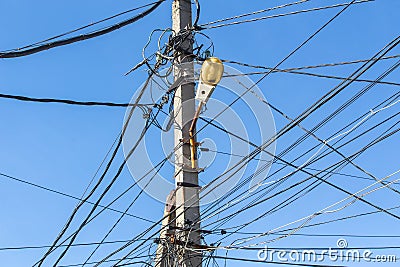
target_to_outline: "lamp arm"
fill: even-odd
[[[201,110],[204,104],[205,103],[201,101],[196,111],[190,127],[189,130],[189,132],[190,140],[189,140],[191,148],[191,160],[192,168],[195,169],[197,168],[197,159],[196,154],[197,150],[197,146],[194,135],[194,131],[196,127],[196,124],[200,115]]]

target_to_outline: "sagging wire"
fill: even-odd
[[[210,37],[196,29],[196,25],[191,29],[187,29],[177,32],[170,28],[153,30],[150,34],[147,42],[142,49],[142,54],[143,60],[137,64],[124,75],[127,75],[145,65],[146,65],[149,71],[159,78],[165,79],[167,83],[172,84],[166,79],[173,72],[173,67],[180,63],[179,58],[184,59],[189,57],[195,60],[202,61],[206,58],[213,56],[215,50],[214,45]],[[157,45],[156,43],[157,50],[149,55],[146,52],[153,40],[156,33],[160,33],[157,39]],[[182,44],[185,42],[189,42],[193,49],[189,50],[182,49]],[[167,38],[168,39],[163,45],[163,39]],[[205,40],[200,41],[200,38],[195,38],[198,36]],[[165,36],[169,33],[168,37]],[[166,67],[163,69],[160,67]],[[159,72],[158,69],[162,69]]]
[[[174,83],[168,80],[173,70],[184,60],[189,57],[200,62],[208,57],[213,56],[215,50],[214,45],[210,37],[196,29],[197,24],[200,11],[200,7],[198,1],[196,1],[197,15],[193,28],[183,30],[177,33],[171,28],[161,29],[156,29],[151,32],[147,41],[142,50],[142,54],[143,60],[124,75],[127,75],[143,66],[147,67],[147,71],[157,77],[168,87]],[[168,110],[171,122],[175,121],[173,116],[175,92],[176,88],[173,88],[166,91],[166,93],[162,98],[160,103],[154,104],[153,108],[162,109],[165,104],[170,103]],[[150,120],[154,126],[165,132],[171,128],[170,122],[164,129],[155,117],[151,108],[147,107],[141,108],[143,114],[143,118]],[[156,33],[159,33],[156,44],[156,51],[149,55],[146,51],[149,47],[155,38]],[[182,44],[188,41],[193,49],[189,50],[182,49]],[[162,86],[152,79],[161,89]],[[199,39],[205,39],[206,41],[202,40],[200,43]],[[167,40],[163,43],[163,39]],[[198,36],[201,38],[196,38]]]

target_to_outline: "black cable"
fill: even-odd
[[[208,24],[203,24],[199,26],[203,29],[212,29],[229,26],[235,25],[252,22],[269,19],[274,18],[282,17],[299,14],[323,10],[340,7],[345,6],[346,6],[350,3],[341,3],[343,4],[338,4],[327,6],[319,7],[291,12],[273,15],[267,16],[251,19],[246,20],[238,21],[222,24],[212,25],[207,27]],[[351,4],[357,4],[366,3],[374,0],[361,0],[359,1],[352,1]]]
[[[90,106],[99,106],[120,107],[129,107],[138,106],[140,107],[145,106],[151,106],[154,104],[143,104],[121,103],[107,102],[85,101],[80,101],[64,99],[44,98],[37,98],[18,95],[16,95],[4,94],[0,93],[0,98],[11,99],[28,102],[50,103],[59,103],[71,105]]]
[[[382,122],[381,122],[377,125],[371,128],[358,136],[353,138],[352,140],[354,140],[358,138],[367,132],[373,129],[379,125],[380,125],[395,117],[397,115],[394,115],[387,119],[386,119]],[[325,155],[315,160],[314,161],[314,162],[326,156],[327,155]],[[386,132],[390,130],[392,128],[397,125],[397,123],[394,125],[388,130]],[[351,141],[347,142],[347,143],[340,146],[341,147],[349,143]],[[388,101],[386,99],[384,102],[380,104],[381,105]],[[234,205],[230,206],[231,207],[239,203],[235,203]],[[261,199],[261,196],[257,198],[260,199]],[[296,158],[295,160],[291,162],[293,162],[297,160]],[[301,156],[308,154],[306,153]],[[390,100],[392,97],[389,98],[389,99]],[[379,107],[379,106],[380,105],[376,106]],[[216,126],[217,128],[219,127],[217,126]],[[335,132],[334,136],[336,134]],[[341,131],[340,129],[339,132]],[[331,173],[333,172],[328,172]],[[210,209],[209,207],[208,210]],[[222,130],[224,130],[223,128]],[[311,165],[311,162],[310,163]],[[251,179],[251,176],[250,177]],[[264,195],[265,197],[265,194]],[[203,213],[204,215],[204,212]]]
[[[200,17],[201,7],[199,1],[200,0],[194,0],[196,7],[196,15],[193,25],[194,30],[199,29],[198,22]]]
[[[353,1],[349,3],[340,11],[323,25],[315,32],[310,36],[302,43],[288,55],[275,66],[275,68],[277,68],[295,53],[312,39],[321,31],[326,27],[341,14],[352,4],[356,1],[354,0]],[[129,246],[130,246],[130,243],[127,243],[127,244],[123,246],[107,256],[103,260],[107,259],[116,253],[124,249]],[[142,233],[141,235],[144,235],[150,231],[156,226],[154,225],[153,225],[143,232]],[[266,74],[260,79],[255,83],[255,85],[250,88],[250,89],[255,86],[268,76],[268,74]],[[130,251],[125,257],[129,256],[136,249],[140,246],[140,245]],[[228,107],[232,105],[239,100],[241,96],[240,96],[234,100]],[[307,115],[303,113],[302,115],[305,119],[304,115]],[[286,127],[285,131],[286,130],[291,130]],[[196,135],[200,132],[198,131],[197,131],[195,135]],[[388,51],[381,56],[383,57]],[[324,102],[325,103],[333,96]],[[274,137],[279,139],[279,136]],[[204,126],[200,131],[205,128]],[[315,109],[315,105],[314,107],[310,107]],[[221,112],[223,112],[227,109],[225,109]],[[387,47],[389,46],[388,44]],[[323,104],[322,102],[321,105]],[[175,210],[177,209],[176,207]]]
[[[65,33],[60,34],[44,40],[16,49],[6,50],[8,51],[1,51],[4,52],[16,51],[36,46],[43,43],[65,36],[70,34],[93,26],[112,19],[132,12],[154,4],[158,2],[154,2],[152,3],[146,4],[139,7],[133,8],[128,10],[109,17],[89,24],[67,32]]]
[[[363,63],[370,61],[371,59],[361,59],[357,60],[346,61],[331,63],[327,63],[315,65],[311,65],[298,67],[294,67],[277,70],[278,71],[286,72],[302,70],[307,69],[323,68],[328,67],[332,67],[339,66],[356,64]],[[250,64],[237,61],[222,59],[220,59],[224,62],[238,65],[252,68],[269,70],[273,68],[270,67],[266,67],[266,66]],[[396,55],[381,57],[379,61],[391,59],[398,58],[400,57],[400,54],[396,54]],[[375,60],[376,60],[376,58],[372,59]]]
[[[237,214],[237,213],[236,212],[236,214]]]
[[[371,146],[371,145],[372,144],[372,145],[377,143],[382,140],[383,140],[389,136],[393,134],[392,132],[391,134],[388,134],[390,135],[384,137],[379,140],[377,140],[375,141],[368,146],[362,149],[361,151],[367,150],[365,149]],[[127,247],[128,246],[130,245],[128,244],[127,244],[122,248],[118,249],[118,251],[121,251],[122,249]],[[152,228],[153,228],[152,226],[150,229],[146,230],[147,233]],[[380,209],[381,211],[385,211],[386,210]]]
[[[260,10],[252,12],[234,16],[232,17],[221,19],[215,21],[209,22],[200,26],[200,27],[208,25],[210,25],[218,23],[232,20],[244,17],[246,17],[254,15],[271,11],[295,5],[304,3],[310,0],[299,0],[301,1],[293,2],[289,3]]]
[[[305,167],[303,168],[308,170],[315,171],[320,171],[330,173],[336,175],[353,178],[360,179],[364,180],[375,181],[374,179],[367,177],[345,173],[329,171],[326,171],[319,169],[309,167]],[[221,151],[211,150],[213,149],[208,149],[208,151],[223,155],[238,157],[242,157],[240,158],[246,157],[243,155],[234,154],[230,153]],[[287,165],[280,162],[274,162],[274,164],[282,165],[287,166]],[[255,159],[253,160],[259,161],[270,162],[267,160]],[[400,183],[393,183],[396,184],[400,184]]]
[[[146,133],[150,127],[155,118],[157,117],[158,113],[162,107],[158,106],[158,112],[152,120],[149,120],[135,144],[124,158],[123,162],[118,169],[116,173],[109,184],[104,190],[86,217],[80,225],[77,230],[72,236],[68,244],[64,250],[54,263],[56,266],[66,254],[70,247],[73,243],[79,233],[87,223],[101,201],[111,188],[121,173],[125,166],[127,161],[134,152],[144,137]],[[127,123],[133,113],[132,109],[128,118]],[[124,131],[128,124],[128,123],[124,127]]]
[[[95,31],[87,34],[84,34],[65,39],[43,44],[32,48],[22,49],[23,50],[14,49],[17,51],[5,52],[0,52],[0,58],[12,58],[26,56],[57,47],[66,45],[85,40],[94,38],[112,32],[135,22],[139,20],[153,12],[160,4],[166,0],[161,0],[154,3],[155,4],[145,11],[133,17],[113,25],[100,30]]]
[[[108,207],[112,206],[115,202],[132,189],[136,184],[135,182],[134,184],[130,186],[122,193],[111,202],[107,205],[89,220],[86,224],[90,223],[92,221],[105,211]],[[146,176],[157,168],[159,168],[163,163],[173,155],[174,151],[180,147],[180,145],[178,145],[170,154],[157,164],[139,179],[138,178],[138,182],[145,178]],[[78,232],[76,231],[69,236],[64,239],[53,251],[59,246],[63,244],[73,236],[73,235]],[[157,222],[156,223],[152,226],[156,226],[160,224]],[[136,241],[131,239],[129,242],[136,242]],[[151,239],[146,239],[144,240],[148,241]],[[34,266],[38,264],[36,263],[35,262]]]
[[[79,264],[75,264],[61,265],[56,266],[58,267],[80,267],[83,265],[80,263]],[[129,257],[128,260],[133,260],[137,259],[148,258],[148,255],[141,255],[143,256],[139,256]],[[107,263],[115,262],[118,260],[106,260],[108,261],[104,261]],[[90,262],[87,264],[93,265],[99,263],[96,261],[94,262]]]
[[[400,235],[367,235],[347,234],[306,234],[298,233],[294,233],[290,235],[297,236],[317,237],[343,237],[362,238],[400,238]],[[262,234],[264,233],[258,232],[234,232],[236,234],[251,235],[257,235]],[[268,235],[280,235],[276,233],[275,233],[271,233]],[[233,232],[227,231],[225,232],[228,233],[233,233]],[[217,233],[221,231],[216,232]]]
[[[241,258],[217,256],[213,256],[213,258],[218,259],[228,260],[245,262],[249,262],[267,264],[273,264],[282,265],[297,266],[316,267],[345,267],[347,266],[341,265],[332,265],[312,264],[306,264],[298,263],[286,262],[266,261],[251,259]]]
[[[316,174],[304,179],[301,181],[294,184],[289,187],[278,192],[266,198],[260,199],[267,194],[264,194],[254,200],[239,210],[239,211],[227,216],[205,226],[206,227],[210,225],[214,224],[219,221],[223,220],[225,222],[218,224],[220,225],[215,227],[220,227],[228,221],[232,220],[236,216],[241,212],[256,206],[279,195],[304,183],[312,178],[320,174],[326,170],[328,170],[334,167],[339,168],[342,164],[349,164],[344,159],[330,166],[325,169],[320,171]],[[252,223],[266,216],[281,209],[279,206],[285,204],[283,207],[287,206],[286,202],[290,201],[289,204],[293,203],[297,198],[292,201],[290,199],[295,197],[306,189],[310,191],[316,187],[309,189],[308,188],[312,185],[319,182],[319,180],[317,180],[310,185],[305,186],[302,190],[299,191],[289,198],[285,200],[278,205],[275,205],[274,208],[270,209],[260,216],[252,220]],[[349,157],[353,159],[361,154],[358,153],[363,150],[360,150]],[[328,179],[331,175],[328,173],[320,178]],[[243,228],[251,223],[246,223],[241,225],[237,226]],[[295,173],[291,173],[290,175],[287,175],[286,179]],[[235,203],[236,206],[238,203]]]
[[[400,122],[397,122],[382,134],[377,138],[380,138],[385,134],[387,133],[399,123],[400,123]],[[272,190],[270,190],[264,194],[256,199],[252,202],[254,205],[254,201],[260,200],[261,198],[262,197],[266,195],[266,193],[270,192]],[[318,170],[318,173],[321,173],[335,166],[333,165],[332,165],[324,170]],[[361,135],[354,137],[351,141],[356,139],[360,137],[359,136],[363,135],[362,134]],[[284,177],[286,177],[288,178],[295,173],[295,172],[288,175]],[[326,156],[321,157],[317,159],[315,160],[318,160],[322,158]],[[350,157],[356,156],[356,154],[354,154]],[[347,144],[343,144],[343,145],[339,147],[341,147]],[[328,174],[333,172],[327,172]],[[305,180],[301,182],[301,183],[305,181]],[[342,162],[344,162],[343,159]],[[314,181],[313,185],[315,183]],[[359,155],[358,153],[357,156]],[[294,162],[293,160],[292,162]],[[317,180],[316,182],[318,182]],[[304,169],[304,166],[303,167]]]
[[[400,246],[373,246],[369,247],[342,247],[344,248],[338,247],[334,249],[341,250],[351,250],[355,249],[362,250],[368,250],[368,249],[372,250],[377,249],[375,250],[394,249],[400,249]],[[321,247],[272,247],[268,249],[275,250],[300,250],[298,251],[307,250],[324,250],[327,248]],[[241,247],[232,247],[233,249],[242,250],[257,250],[255,251],[261,250],[266,248],[264,247],[245,247],[247,248]]]
[[[105,211],[106,209],[110,207],[119,199],[133,188],[136,184],[135,182],[134,184],[130,186],[122,193],[112,201],[108,204],[88,221],[86,224],[90,223],[92,221]],[[161,161],[144,175],[139,179],[138,178],[138,182],[143,179],[151,172],[162,165],[165,160],[172,156],[172,152],[170,155]],[[68,245],[63,245],[66,241],[70,239],[77,231],[74,231],[72,234],[67,237],[55,248],[50,252],[52,252],[59,247],[63,246],[64,247]],[[133,240],[134,243],[140,239],[135,239],[137,240]],[[148,241],[151,239],[146,239],[144,240]],[[34,266],[38,264],[38,262],[34,264]],[[155,224],[158,225],[157,221]],[[132,240],[128,240],[131,242],[133,241]]]
[[[381,211],[370,211],[372,212],[361,213],[344,217],[326,221],[312,224],[306,225],[302,227],[303,229],[322,225],[332,223],[332,222],[343,221],[350,219],[361,217],[374,214],[381,213]],[[277,234],[295,230],[295,228],[288,228],[290,229],[286,229],[274,232]],[[386,210],[390,210],[399,209],[400,207],[400,206],[396,206],[391,208],[386,208]]]
[[[96,204],[92,202],[87,200],[85,202],[83,199],[66,193],[62,192],[43,186],[34,183],[18,178],[2,173],[0,173],[0,176],[2,176],[31,186],[54,193],[73,199],[80,201],[84,201],[84,202],[93,205]],[[108,210],[115,212],[124,214],[131,217],[152,223],[156,222],[139,216],[138,216],[108,207],[103,206],[99,204],[99,207],[105,208]]]
[[[236,135],[213,123],[210,123],[211,125],[224,132],[239,139],[240,140],[245,142],[255,147],[257,146],[255,144]],[[393,115],[376,125],[372,127],[358,136],[352,139],[353,140],[365,134],[373,129],[395,117],[400,114],[400,113],[396,113],[398,114]],[[361,177],[352,175],[343,174],[339,173],[329,172],[330,173],[342,175],[357,178],[372,180],[377,181],[374,179],[365,177]],[[242,155],[234,155],[230,153],[215,151],[217,153],[221,153],[227,155],[238,156],[244,158],[242,157],[246,157]],[[325,154],[317,159],[316,159],[312,162],[315,162],[322,158],[326,156]],[[317,169],[309,168],[303,167],[306,169],[320,171],[322,170]],[[279,164],[281,164],[285,166],[289,166],[287,165],[282,163],[276,162],[274,163]],[[340,148],[349,143],[348,141],[347,143],[340,146],[339,148]],[[302,156],[307,155],[307,151],[306,153],[302,154]],[[333,152],[337,149],[334,149],[334,150],[328,153],[328,154]],[[202,118],[199,119],[201,119],[207,122],[207,120]],[[296,161],[298,158],[293,161],[292,162]],[[270,163],[270,160],[266,162]],[[281,153],[279,156],[282,157]],[[323,172],[327,172],[329,171],[325,171]],[[317,147],[316,145],[314,148]],[[276,174],[277,172],[273,173]],[[259,159],[254,159],[257,160]],[[310,164],[312,163],[311,161]]]
[[[113,225],[111,228],[105,235],[100,242],[87,258],[83,264],[82,266],[85,266],[94,254],[100,247],[105,241],[107,238],[121,221],[122,220],[124,216],[129,210],[140,196],[144,191],[148,185],[152,182],[154,178],[160,170],[168,160],[168,158],[165,158],[164,160],[156,170],[155,173],[147,183],[140,191],[130,204],[121,215]]]
[[[396,133],[400,131],[400,129],[397,129],[384,136],[378,138],[374,140],[364,147],[357,152],[353,154],[350,158],[356,157],[374,145],[382,141]],[[288,188],[292,188],[298,185],[314,177],[318,180],[313,183],[318,182],[325,183],[341,191],[345,189],[339,189],[339,187],[317,176],[319,173],[315,174],[310,174],[310,176],[302,181],[295,184]],[[240,225],[238,231],[249,225],[249,224],[258,220],[264,217],[274,210],[280,205],[287,201],[287,199],[280,204],[254,219],[251,222]],[[250,208],[263,202],[267,200],[276,195],[286,191],[286,189],[275,194],[274,195],[260,201],[247,206],[246,209]],[[352,194],[348,194],[361,201],[366,203],[364,199]],[[383,212],[387,213],[387,210],[380,207],[376,208]],[[398,216],[392,213],[391,212],[392,216],[397,218]],[[329,168],[338,164],[337,163],[327,168]],[[344,159],[340,163],[346,162]],[[227,236],[223,238],[224,240]],[[289,202],[289,204],[291,203],[293,202]],[[228,234],[231,235],[233,234]]]
[[[131,244],[126,244],[126,245],[122,247],[114,252],[115,253],[122,250],[123,249],[130,245]],[[141,234],[144,234],[151,230],[154,227],[152,227],[148,229],[144,232]],[[311,36],[308,40],[312,38],[312,37],[316,35],[316,32],[315,34]],[[113,255],[113,253],[111,254],[104,259],[106,259],[112,255]],[[308,41],[306,40],[307,41],[302,44],[303,45]],[[322,28],[326,26],[325,24]],[[293,53],[298,50],[298,49],[293,52]],[[334,18],[337,17],[336,15]],[[133,251],[136,249],[131,250]],[[319,32],[318,30],[317,33]],[[342,11],[343,13],[343,10]],[[129,253],[128,254],[129,256]]]
[[[224,173],[213,180],[210,184],[218,179],[229,171],[243,163],[249,162],[249,161],[266,148],[273,142],[281,136],[292,129],[312,113],[319,108],[324,104],[351,84],[350,80],[347,84],[344,82],[341,83],[326,94],[322,98],[301,114],[295,119],[290,123],[284,127],[273,137],[267,141],[262,144],[259,149],[255,150],[251,153],[245,158],[239,162],[229,170],[224,172]],[[396,46],[399,44],[400,39],[398,36],[376,55],[375,54],[374,58],[383,51],[386,51],[380,56],[383,56]],[[377,62],[376,60],[367,67],[368,63],[365,64],[353,73],[349,78],[351,78],[356,75],[357,78],[361,75],[373,65]],[[267,76],[266,75],[257,82],[259,82]],[[203,188],[203,189],[209,186],[209,184]],[[323,27],[327,25],[326,23]],[[203,127],[201,130],[205,128]]]
[[[309,135],[305,134],[286,149],[278,155],[281,157],[288,152],[305,140]],[[386,104],[394,103],[399,97],[400,93],[398,92],[393,95],[374,107],[373,109],[376,109]],[[332,134],[329,138],[331,138],[349,127],[368,114],[370,112],[366,112],[339,130]],[[350,100],[351,102],[348,101],[343,105],[337,109],[334,113],[336,116],[340,112],[352,102],[356,99],[354,97]],[[376,125],[368,130],[345,143],[338,147],[338,149],[342,147],[363,135],[376,127]],[[319,144],[317,144],[292,161],[295,162],[319,146]],[[324,124],[329,120],[333,118],[332,114],[328,116],[328,120],[326,118],[323,122],[323,124],[320,123],[315,127],[310,131],[314,131],[320,128]],[[324,154],[310,162],[306,165],[309,165],[321,159],[331,153],[331,152]],[[287,166],[284,166],[267,177],[270,177],[278,173]],[[332,145],[334,145],[342,140],[346,136],[344,136],[339,139]],[[360,97],[360,94],[357,94],[356,97]],[[387,121],[387,120],[380,122],[383,123]],[[363,89],[361,92],[365,92]],[[393,116],[389,118],[390,120]],[[362,122],[365,123],[366,121]]]
[[[338,76],[313,73],[308,72],[292,71],[288,71],[281,69],[276,69],[272,72],[275,73],[287,73],[300,75],[309,76],[313,77],[330,79],[337,80],[347,80],[347,78]],[[256,75],[262,75],[267,73],[269,71],[261,71],[259,72],[251,72],[238,74],[226,75],[222,76],[226,78],[229,77],[245,76]],[[378,81],[375,83],[387,85],[400,86],[400,83],[393,82],[387,81]],[[371,83],[375,81],[368,79],[349,79],[356,82],[358,82]]]
[[[91,246],[101,244],[114,244],[127,242],[127,240],[117,240],[113,241],[106,241],[101,243],[99,242],[78,243],[70,246],[75,247]],[[48,245],[43,245],[41,246],[29,246],[11,247],[0,247],[0,251],[14,250],[18,250],[37,249],[50,248],[50,246]],[[59,247],[64,247],[67,245],[62,245]],[[142,240],[138,240],[136,241],[140,241]]]
[[[69,226],[74,218],[76,214],[85,201],[89,200],[89,199],[94,193],[103,181],[115,158],[118,150],[122,143],[123,138],[132,116],[136,106],[133,106],[131,109],[118,141],[110,159],[106,165],[106,167],[98,181],[87,196],[85,197],[83,201],[76,206],[71,215],[68,219],[62,230],[60,232],[53,243],[52,246],[37,263],[39,267],[41,266],[44,260],[54,249],[57,243],[61,238],[67,230]],[[152,75],[149,75],[147,79],[138,96],[135,101],[135,104],[138,104],[141,98],[151,79]],[[92,207],[95,208],[96,206]],[[98,204],[100,203],[95,203]]]
[[[268,76],[276,68],[277,68],[306,44],[335,19],[346,10],[349,6],[355,2],[354,0],[348,4],[340,11],[323,25],[297,47],[283,59],[273,68],[248,89],[241,95],[239,96],[232,102],[223,110],[215,117],[217,117],[228,108],[235,103],[246,93]],[[329,96],[329,98],[319,104],[315,104],[296,118],[298,120],[297,124],[295,120],[291,126],[289,126],[290,124],[285,127],[281,131],[268,141],[264,143],[261,147],[265,148],[285,133],[289,131],[313,112],[325,103],[334,96],[340,92],[339,89],[336,93],[335,90],[345,83],[343,82],[328,93],[320,99],[320,101],[325,98]],[[213,180],[214,181],[218,179],[229,171],[246,161],[244,159],[227,171]],[[261,150],[255,150],[248,156],[249,160],[255,157]],[[207,124],[199,130],[198,130],[196,134],[203,130],[208,124]],[[393,41],[384,48],[386,48],[395,41]],[[210,184],[206,185],[203,189],[207,188],[212,182]],[[357,73],[357,70],[349,79]],[[343,86],[341,90],[342,90],[346,87]],[[388,51],[382,55],[383,57]],[[330,96],[329,95],[330,93],[334,93]],[[363,68],[359,68],[360,71]],[[214,118],[211,122],[216,119]],[[376,57],[379,53],[378,54],[373,57]],[[345,86],[348,86],[351,82],[350,83]],[[366,63],[364,66],[368,64]]]

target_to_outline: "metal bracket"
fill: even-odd
[[[177,186],[182,187],[188,187],[197,188],[201,188],[201,186],[195,184],[184,182],[177,182]]]

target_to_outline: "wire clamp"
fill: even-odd
[[[195,184],[184,182],[177,182],[177,186],[180,187],[188,187],[197,188],[201,188],[201,186]]]

